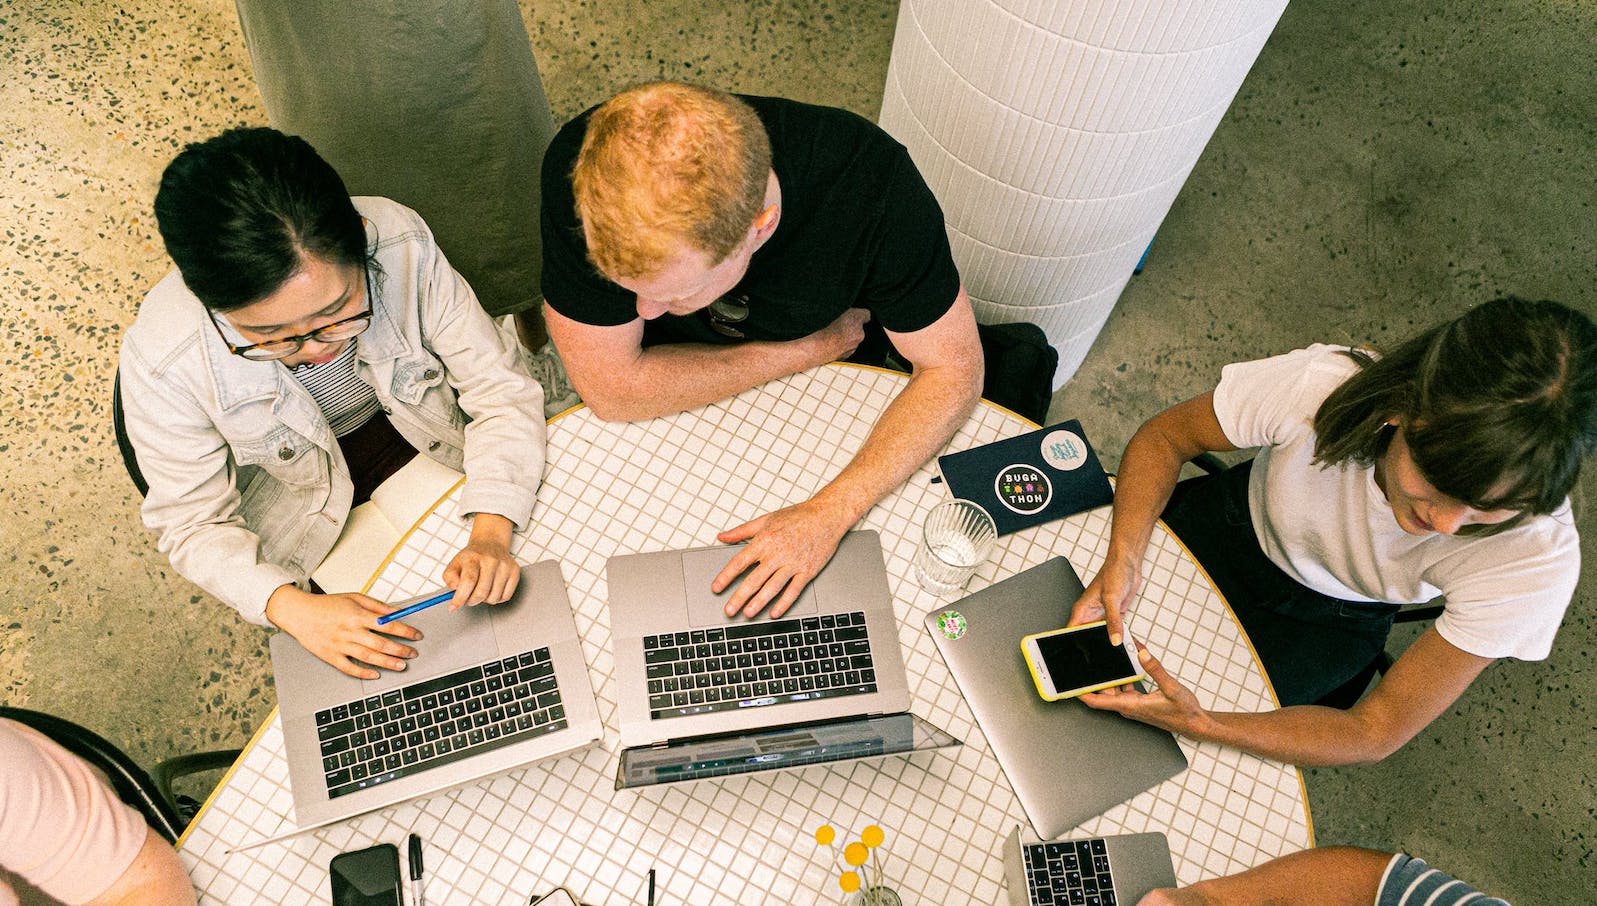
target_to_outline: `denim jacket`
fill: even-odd
[[[292,583],[303,587],[341,533],[354,491],[349,469],[321,409],[281,363],[250,361],[230,353],[202,305],[175,270],[150,291],[123,340],[119,369],[126,425],[149,489],[141,516],[179,573],[238,610],[246,620],[266,626],[266,601],[279,586]],[[541,388],[526,372],[511,328],[501,329],[484,313],[470,287],[450,266],[423,221],[413,211],[385,198],[355,197],[381,271],[373,270],[372,322],[356,340],[356,375],[374,387],[384,412],[412,447],[466,475],[460,512],[503,514],[521,530],[527,526],[544,467],[545,441]]]

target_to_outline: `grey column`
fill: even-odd
[[[554,125],[526,30],[513,0],[235,0],[269,122],[282,131],[304,137],[338,170],[352,194],[384,195],[413,208],[426,220],[452,264],[467,279],[488,311],[496,315],[531,308],[540,298],[539,171]]]

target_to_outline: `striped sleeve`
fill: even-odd
[[[1389,862],[1381,880],[1375,906],[1510,906],[1503,899],[1487,896],[1464,882],[1431,867],[1422,860],[1398,852]]]

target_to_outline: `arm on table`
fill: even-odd
[[[1326,847],[1290,854],[1234,875],[1206,880],[1182,889],[1166,888],[1153,891],[1139,900],[1137,906],[1276,906],[1367,906],[1374,903],[1391,854],[1356,847]]]
[[[881,499],[932,457],[967,419],[980,395],[983,377],[982,352],[969,299],[961,287],[953,305],[935,323],[911,334],[888,334],[895,347],[915,364],[910,380],[883,413],[850,463],[810,500],[759,517],[717,535],[721,543],[751,542],[724,567],[711,586],[717,594],[746,569],[751,571],[727,599],[726,613],[753,617],[774,600],[771,617],[781,617],[831,557],[844,533]]]
[[[1211,391],[1168,408],[1143,424],[1128,444],[1122,459],[1114,496],[1109,549],[1105,563],[1071,610],[1070,625],[1106,619],[1113,644],[1120,644],[1123,630],[1122,611],[1134,598],[1141,581],[1142,564],[1153,529],[1178,480],[1181,466],[1201,453],[1235,450],[1218,422]]]
[[[1432,626],[1403,654],[1372,691],[1348,711],[1312,705],[1294,706],[1261,713],[1212,712],[1202,709],[1194,695],[1171,676],[1147,650],[1139,645],[1143,667],[1159,689],[1145,694],[1128,687],[1081,696],[1089,707],[1107,710],[1192,738],[1234,747],[1259,756],[1301,766],[1332,766],[1380,761],[1403,746],[1457,700],[1467,687],[1494,660],[1465,652],[1448,642]]]
[[[684,411],[724,399],[767,381],[795,373],[848,356],[861,341],[868,311],[851,308],[821,332],[796,340],[781,342],[750,342],[730,345],[676,344],[642,347],[644,323],[641,319],[611,327],[589,325],[566,317],[546,302],[544,309],[545,321],[575,389],[595,416],[605,421],[635,421]]]

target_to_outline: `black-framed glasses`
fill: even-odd
[[[747,294],[727,294],[716,299],[705,309],[712,329],[723,336],[735,339],[744,339],[745,335],[740,325],[749,318],[750,311],[750,301]]]
[[[367,308],[358,314],[323,326],[307,333],[261,343],[242,346],[235,345],[228,340],[214,314],[207,309],[207,313],[222,340],[232,354],[254,361],[269,361],[281,359],[294,354],[301,350],[306,342],[334,343],[354,337],[367,329],[373,316],[370,275],[366,270],[365,275]]]

